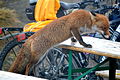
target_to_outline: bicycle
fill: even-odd
[[[100,6],[99,2],[95,2],[94,0],[88,0],[84,1],[75,3],[69,3],[61,1],[60,0],[60,5],[61,5],[59,10],[58,11],[56,16],[58,17],[58,18],[66,15],[70,13],[75,9],[84,9],[89,5],[93,6],[95,8],[100,8]],[[32,21],[35,21],[34,15],[35,11],[35,6],[37,2],[37,0],[30,0],[30,4],[28,8],[25,9],[25,13],[28,19]]]
[[[1,54],[5,54],[3,55],[5,56],[1,55],[0,56],[1,59],[2,57],[1,62],[2,63],[4,63],[4,60],[10,51],[11,50],[20,44],[23,44],[26,38],[27,39],[25,36],[27,35],[27,33],[22,33],[24,34],[20,33],[19,35],[17,34],[18,35],[14,35],[14,39],[7,44],[6,46],[10,46],[9,48],[7,47],[5,47],[1,53]],[[77,53],[79,52],[77,52],[74,52],[78,54],[74,54],[73,55],[73,62],[74,60],[73,64],[74,62],[73,66],[75,67],[79,67],[82,68],[87,66],[88,64],[85,65],[85,63],[88,63],[88,58],[83,54],[84,55],[80,54]],[[37,73],[33,73],[36,75],[34,76],[41,77],[49,78],[53,79],[57,77],[57,78],[62,75],[57,74],[59,71],[59,70],[58,68],[58,72],[54,73],[49,72],[45,71],[41,72],[41,74],[39,74],[39,72],[34,71]],[[62,52],[62,56],[63,56],[65,57],[62,57],[66,59],[66,61],[68,61],[67,58],[64,56],[68,56],[67,55],[63,55],[63,51],[60,50],[56,48],[55,48],[51,49],[51,50],[55,51],[55,55],[57,53],[59,53],[59,56]],[[63,71],[60,73],[64,72],[63,75],[67,74],[67,65],[66,63],[64,67],[63,65],[61,69],[60,67],[60,70],[63,68]],[[48,54],[49,56],[49,52],[44,55],[46,55],[45,58],[44,57],[41,62],[45,60],[46,59],[47,59],[47,57],[49,57]],[[19,41],[18,39],[20,38],[15,36],[20,36],[21,34],[24,35],[24,36],[21,40],[21,37]],[[83,57],[76,59],[78,58],[76,57],[81,55]],[[50,62],[52,65],[52,59],[50,58],[48,58],[50,60]],[[83,62],[80,63],[80,60],[81,62],[83,58]],[[87,76],[84,78],[89,78]],[[42,63],[39,63],[40,66]],[[51,74],[54,76],[49,75]],[[77,75],[73,76],[75,75],[72,76],[74,77]],[[60,57],[56,58],[59,59],[59,58]],[[62,59],[61,56],[60,59]],[[3,65],[0,66],[1,68],[2,66]],[[43,76],[40,75],[43,74]],[[62,64],[64,64],[63,62]],[[51,64],[50,66],[51,68]],[[11,46],[12,45],[12,48]],[[75,65],[76,64],[78,65]],[[53,69],[53,66],[52,67]],[[56,76],[57,75],[59,76]],[[49,77],[46,77],[47,76]]]

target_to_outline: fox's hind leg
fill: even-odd
[[[32,55],[31,56],[30,60],[26,67],[25,75],[29,75],[30,71],[31,68],[38,62],[39,58],[37,59],[36,60],[36,56]]]

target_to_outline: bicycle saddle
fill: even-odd
[[[74,3],[69,3],[61,1],[60,0],[60,4],[64,11],[65,10],[77,8],[81,7],[78,5],[80,4]]]

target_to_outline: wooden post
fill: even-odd
[[[109,71],[109,80],[115,80],[116,68],[117,67],[116,60],[115,58],[108,58],[110,59],[109,62],[109,68],[110,66]]]

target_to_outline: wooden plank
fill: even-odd
[[[90,48],[86,48],[81,45],[77,42],[73,45],[71,42],[71,40],[69,39],[59,44],[58,47],[63,48],[74,50],[84,52],[95,54],[103,56],[106,56],[114,58],[120,59],[120,42],[114,42],[109,40],[101,39],[90,37],[83,37],[83,40],[88,44],[90,44],[94,47]]]
[[[1,71],[0,72],[0,80],[46,80],[48,79],[44,79],[30,76],[23,75],[9,72]]]
[[[109,77],[109,71],[107,70],[103,71],[95,71],[97,72],[95,73],[98,77],[99,76],[107,78]],[[120,80],[120,70],[116,70],[116,79],[119,80]]]

